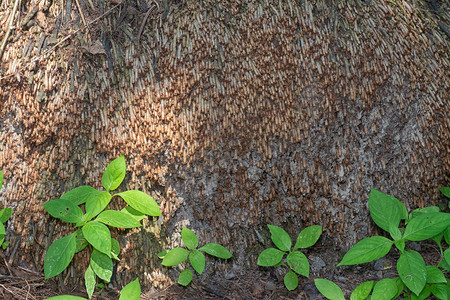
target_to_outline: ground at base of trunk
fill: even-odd
[[[392,249],[387,256],[374,262],[353,266],[336,267],[344,253],[329,245],[325,246],[321,245],[308,249],[304,252],[308,258],[310,265],[310,278],[299,276],[299,287],[293,291],[287,291],[283,283],[283,277],[287,270],[283,267],[269,268],[256,267],[237,274],[231,273],[225,274],[213,274],[202,280],[196,277],[188,287],[183,287],[177,284],[172,285],[164,290],[149,290],[140,297],[145,300],[156,299],[161,300],[186,299],[240,299],[244,300],[257,299],[324,299],[316,289],[314,283],[314,279],[323,278],[331,280],[342,288],[347,299],[354,288],[363,282],[371,280],[376,281],[397,276],[396,265],[399,255],[397,249]],[[59,284],[58,280],[44,280],[42,274],[21,267],[11,266],[6,267],[4,259],[0,263],[0,299],[40,300],[59,295],[68,294],[86,297],[85,289],[79,288],[72,290]],[[438,247],[430,241],[419,243],[410,243],[408,247],[421,252],[427,265],[437,265],[440,256]],[[92,300],[119,299],[119,291],[116,289],[104,290],[100,295],[94,294]],[[15,276],[7,275],[9,271],[13,272]]]

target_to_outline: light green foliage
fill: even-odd
[[[162,265],[167,266],[174,266],[186,261],[189,257],[189,261],[194,270],[199,274],[203,273],[206,264],[206,260],[205,256],[202,252],[206,253],[213,256],[224,259],[228,259],[232,257],[232,254],[224,247],[219,244],[213,243],[209,243],[197,249],[199,242],[197,237],[194,232],[187,228],[183,228],[181,232],[182,241],[187,248],[178,247],[158,253],[158,257],[162,260]],[[181,285],[186,286],[193,280],[193,273],[190,269],[186,269],[181,272],[178,279],[178,283]]]
[[[389,232],[393,240],[380,236],[375,236],[363,239],[350,249],[344,256],[338,266],[366,263],[380,258],[386,255],[394,244],[401,253],[397,265],[398,279],[383,279],[375,284],[372,294],[372,299],[394,299],[404,290],[413,299],[424,299],[435,290],[438,294],[446,278],[438,267],[426,266],[420,253],[412,250],[405,250],[408,241],[420,241],[432,238],[440,247],[441,253],[445,260],[441,260],[440,266],[448,266],[446,256],[450,256],[450,252],[443,252],[441,244],[442,237],[448,234],[450,223],[450,214],[439,212],[439,207],[430,207],[414,210],[408,216],[405,206],[395,198],[376,190],[372,189],[369,198],[369,208],[371,217],[379,227]],[[399,226],[401,220],[405,220],[405,228]]]
[[[120,228],[135,228],[141,226],[140,221],[148,215],[153,216],[161,216],[160,210],[156,202],[148,195],[139,191],[127,191],[112,195],[110,191],[117,189],[124,179],[126,170],[125,158],[122,156],[109,163],[102,177],[102,184],[106,191],[100,191],[90,186],[81,186],[73,189],[62,195],[60,199],[52,200],[43,205],[50,215],[68,223],[74,223],[77,228],[75,232],[54,242],[47,251],[44,263],[44,271],[46,280],[61,273],[71,262],[74,254],[89,246],[91,253],[90,264],[85,274],[85,283],[89,298],[91,298],[96,285],[96,276],[108,283],[112,275],[113,265],[112,259],[119,260],[120,246],[117,240],[111,238],[111,234],[108,226]],[[119,196],[130,205],[119,211],[106,209],[114,196]]]
[[[264,267],[279,266],[281,265],[289,268],[288,273],[285,275],[284,280],[285,287],[289,290],[293,290],[297,288],[298,284],[298,274],[309,278],[309,273],[310,265],[305,255],[296,249],[306,248],[313,246],[317,241],[319,239],[322,232],[322,227],[316,225],[310,226],[302,230],[298,236],[296,242],[292,251],[291,252],[292,241],[288,233],[280,227],[272,225],[267,225],[271,234],[271,239],[277,248],[268,248],[262,251],[258,257],[257,264]],[[283,260],[286,254],[287,255],[285,261]]]
[[[331,300],[345,300],[343,292],[342,292],[341,288],[331,281],[326,279],[315,279],[314,282],[316,287],[322,295]]]
[[[362,300],[367,299],[367,298],[370,294],[374,285],[374,282],[372,281],[366,281],[368,282],[364,282],[355,288],[351,295],[350,300]]]
[[[9,220],[12,214],[13,210],[10,208],[3,208],[0,212],[0,245],[4,251],[9,244],[9,241],[5,241],[6,232],[4,224],[5,223]],[[0,170],[0,190],[3,184],[3,172],[4,171]]]

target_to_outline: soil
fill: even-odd
[[[256,267],[239,274],[231,272],[226,274],[213,274],[200,280],[194,276],[193,282],[187,287],[183,287],[177,284],[172,285],[164,290],[156,290],[144,291],[140,299],[187,299],[240,299],[244,300],[257,299],[324,299],[316,289],[314,283],[315,278],[325,278],[331,280],[341,287],[347,299],[355,287],[361,283],[370,280],[378,281],[383,278],[391,278],[397,276],[395,265],[400,253],[393,247],[387,256],[377,261],[360,265],[336,267],[345,252],[341,251],[332,245],[331,241],[303,250],[310,263],[310,278],[299,276],[299,287],[293,291],[287,291],[283,283],[283,277],[286,271],[284,267],[270,268]],[[55,279],[45,280],[42,273],[16,266],[5,266],[5,257],[0,264],[0,299],[18,299],[22,300],[42,299],[63,294],[70,294],[86,298],[86,291],[80,287],[73,288],[59,284]],[[422,255],[427,265],[437,265],[440,257],[439,249],[431,240],[420,243],[409,243],[407,248],[419,251]],[[110,299],[118,299],[120,295],[118,289],[109,289],[103,291],[100,295],[94,294],[93,299],[99,300]]]

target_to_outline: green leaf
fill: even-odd
[[[307,257],[301,252],[297,251],[293,251],[287,255],[286,261],[289,267],[295,272],[308,278],[309,278],[309,272],[310,266]]]
[[[85,206],[86,210],[87,220],[90,220],[104,210],[108,205],[109,204],[112,197],[110,193],[108,192],[103,191],[86,199],[86,204]]]
[[[154,199],[150,196],[140,191],[134,190],[126,191],[121,193],[115,194],[121,197],[126,203],[136,210],[142,213],[152,216],[161,216],[160,208]]]
[[[271,238],[273,242],[280,250],[285,251],[289,251],[291,247],[292,243],[291,239],[289,235],[285,230],[280,227],[272,225],[267,225],[271,233]]]
[[[397,299],[402,293],[404,288],[404,284],[398,276],[392,279],[392,280],[395,285],[397,288],[397,292],[394,298],[392,299]]]
[[[112,238],[111,239],[111,257],[117,260],[119,260],[118,256],[120,253],[120,245],[118,241],[116,239]]]
[[[202,274],[203,271],[205,267],[206,262],[205,257],[203,253],[197,250],[193,250],[189,255],[189,260],[192,266],[197,273]]]
[[[434,266],[426,266],[426,283],[432,284],[437,283],[445,283],[447,282],[445,276],[441,270],[438,267]]]
[[[125,286],[120,292],[120,296],[119,300],[140,300],[141,290],[138,277],[136,279]]]
[[[402,234],[399,228],[397,227],[391,227],[389,232],[391,236],[394,240],[394,241],[398,241],[402,239]]]
[[[80,186],[71,190],[67,192],[61,196],[61,199],[64,199],[69,200],[75,204],[78,205],[85,203],[88,199],[92,197],[96,197],[101,192],[90,186],[84,185],[86,186]]]
[[[383,193],[372,188],[369,197],[369,208],[370,214],[373,220],[378,226],[384,230],[389,232],[390,228],[394,227],[398,227],[400,221],[404,215],[403,209],[399,203],[400,201],[394,197]]]
[[[450,198],[450,187],[443,187],[439,189],[442,194],[448,198]]]
[[[76,232],[57,240],[50,245],[45,256],[44,266],[45,280],[55,276],[59,274],[68,266],[72,259],[75,253],[76,245]]]
[[[198,247],[198,239],[194,232],[189,229],[185,227],[184,227],[181,232],[181,236],[184,243],[188,249],[192,250]]]
[[[136,210],[130,206],[127,206],[120,211],[124,213],[125,213],[136,219],[138,222],[146,218],[146,215]]]
[[[49,298],[45,299],[48,300],[86,300],[86,298],[78,297],[79,296],[65,295],[59,295],[61,296],[56,296]]]
[[[450,266],[450,248],[449,248],[445,250],[444,253],[444,259],[446,260],[447,264],[449,264]]]
[[[366,281],[355,288],[351,295],[350,300],[364,300],[368,298],[372,289],[374,285],[374,281]]]
[[[82,231],[78,231],[76,238],[76,253],[77,253],[83,250],[88,244],[88,243],[84,237]]]
[[[450,245],[450,226],[448,227],[444,230],[444,238],[447,244]]]
[[[137,220],[128,214],[125,213],[120,211],[110,210],[105,210],[99,214],[95,221],[97,221],[113,227],[122,228],[134,228],[142,226]]]
[[[7,222],[10,218],[12,214],[13,210],[10,208],[3,208],[0,212],[0,222],[3,223]]]
[[[444,284],[435,284],[431,286],[431,291],[436,298],[438,299],[445,300],[449,299],[449,290],[448,285]]]
[[[185,269],[187,270],[182,271],[179,276],[178,281],[179,284],[183,286],[187,286],[192,280],[193,278],[193,274],[191,270],[189,269]]]
[[[163,259],[168,252],[168,250],[163,250],[165,251],[162,251],[157,254],[158,258]]]
[[[343,293],[340,287],[335,284],[335,283],[329,280],[325,279],[315,279],[314,282],[316,287],[322,295],[331,300],[345,300]]]
[[[446,213],[436,212],[434,213],[427,213],[421,214],[414,218],[407,224],[403,237],[404,239],[414,241],[418,241],[425,240],[434,236],[445,230],[450,224],[450,214]]]
[[[322,232],[322,227],[318,225],[312,225],[302,230],[298,236],[294,247],[294,251],[300,248],[307,248],[313,246],[317,241],[319,239]]]
[[[258,257],[257,261],[257,265],[262,266],[268,267],[277,265],[278,264],[282,261],[283,257],[286,253],[280,250],[273,248],[270,248],[263,250]]]
[[[411,295],[411,299],[415,299],[422,300],[428,299],[431,293],[431,287],[428,285],[427,284],[418,296],[416,296],[413,292]]]
[[[113,263],[111,258],[103,253],[100,252],[95,249],[93,249],[91,256],[90,265],[92,269],[97,276],[103,280],[107,282],[110,282],[113,270]]]
[[[0,190],[3,184],[3,178],[4,180],[3,174],[3,170],[0,170]]]
[[[55,199],[57,200],[52,200],[43,204],[43,205],[49,214],[54,217],[62,220],[69,223],[76,223],[82,220],[83,211],[77,205],[70,201],[66,199]]]
[[[5,228],[3,224],[4,223],[0,223],[0,244],[3,244],[5,237],[6,233]]]
[[[228,259],[232,257],[232,255],[226,248],[219,244],[213,243],[209,243],[198,249],[199,250],[203,251],[208,254],[216,257],[224,259]]]
[[[346,265],[350,265],[366,263],[380,258],[386,255],[389,251],[393,243],[393,241],[381,236],[373,236],[362,240],[352,247],[344,256],[342,260],[337,266]]]
[[[176,248],[169,250],[164,257],[162,263],[162,265],[167,266],[173,266],[178,264],[184,261],[188,258],[189,252],[189,251],[185,249],[180,247],[176,247]]]
[[[114,159],[107,167],[102,177],[102,184],[104,188],[108,191],[111,191],[117,189],[118,187],[122,182],[125,176],[126,170],[126,165],[124,156],[123,155],[118,158]]]
[[[397,269],[399,276],[405,285],[413,292],[417,295],[422,291],[426,283],[427,270],[423,259],[421,255],[417,252],[412,250],[406,250],[404,253],[400,254],[397,264]]]
[[[390,278],[386,278],[377,282],[374,286],[372,294],[371,299],[382,300],[392,300],[396,296],[398,289],[395,279]]]
[[[6,241],[2,243],[1,246],[4,251],[9,245],[11,243],[8,241]]]
[[[101,223],[94,221],[88,223],[82,227],[82,231],[85,238],[94,248],[110,257],[111,253],[111,235],[108,227]]]
[[[287,290],[291,291],[297,288],[298,284],[298,276],[291,270],[289,270],[287,274],[284,277],[284,284]]]
[[[92,296],[95,288],[96,280],[96,276],[90,265],[89,265],[85,272],[85,276],[84,274],[85,280],[85,282],[86,290],[89,298],[90,300]]]
[[[404,252],[405,248],[405,240],[403,239],[401,239],[394,242],[394,243],[398,250],[399,248],[400,252]]]

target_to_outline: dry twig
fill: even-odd
[[[20,0],[15,0],[14,6],[10,16],[9,18],[9,22],[8,26],[7,31],[3,39],[2,44],[0,48],[0,62],[2,59],[2,57],[10,34],[13,26],[14,18],[14,17],[16,13],[18,5],[19,7]]]

